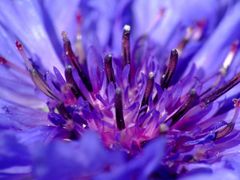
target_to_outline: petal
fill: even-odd
[[[31,164],[31,160],[30,155],[27,148],[23,145],[18,142],[16,138],[16,137],[11,134],[5,133],[1,133],[0,136],[0,169],[3,169],[16,166],[25,166]]]
[[[42,7],[45,8],[46,12],[50,17],[50,21],[52,21],[48,23],[53,23],[55,32],[60,41],[62,40],[62,39],[61,35],[62,31],[66,31],[68,34],[70,39],[73,39],[76,35],[76,28],[77,30],[76,24],[77,26],[76,18],[79,6],[80,0],[73,0],[69,1],[65,0],[44,0],[42,4]],[[44,25],[47,26],[47,25],[48,24]]]
[[[240,16],[239,11],[240,7],[240,3],[238,3],[228,11],[225,16],[223,20],[222,20],[217,28],[209,39],[205,44],[201,50],[196,54],[192,62],[196,63],[197,67],[202,68],[207,71],[209,70],[209,67],[211,67],[211,72],[213,73],[219,70],[223,62],[220,58],[222,54],[224,48],[229,47],[235,41],[240,38],[240,32],[237,30],[240,25]]]
[[[35,177],[38,179],[79,179],[94,176],[96,172],[100,172],[104,170],[113,166],[116,166],[123,161],[121,154],[109,152],[105,149],[103,147],[96,134],[88,132],[82,136],[81,140],[76,142],[61,142],[50,144],[45,148],[42,148],[34,160],[35,164],[33,169]]]
[[[62,66],[57,57],[42,23],[39,9],[38,4],[34,1],[28,1],[30,0],[22,1],[13,1],[9,2],[9,1],[4,0],[0,2],[0,7],[2,10],[0,13],[0,23],[2,27],[3,27],[8,31],[12,33],[15,37],[13,38],[20,40],[26,47],[31,53],[36,54],[41,58],[45,68],[51,71],[53,70],[48,68],[55,66],[61,70]]]

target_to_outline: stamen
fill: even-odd
[[[147,29],[146,34],[148,34],[152,32],[157,26],[161,20],[165,13],[166,9],[164,8],[160,8],[158,12],[151,22],[148,28]]]
[[[201,102],[202,103],[206,105],[207,105],[215,100],[224,94],[235,86],[240,82],[240,73],[239,73],[235,76],[229,81],[221,87],[213,92],[208,96],[202,99]]]
[[[63,32],[62,34],[64,45],[64,47],[65,53],[68,58],[70,62],[73,66],[77,70],[78,74],[82,80],[88,90],[88,91],[92,92],[93,90],[92,85],[89,78],[82,69],[78,62],[77,58],[73,52],[71,45],[71,43],[68,38],[66,32]]]
[[[34,83],[42,92],[48,96],[53,99],[58,99],[58,97],[54,95],[53,91],[50,88],[47,84],[43,79],[42,75],[38,70],[34,68],[32,63],[27,57],[22,44],[18,41],[16,41],[16,46],[18,49],[25,62],[26,65],[32,79]]]
[[[4,65],[5,67],[13,69],[18,72],[25,75],[28,75],[28,72],[26,70],[19,66],[9,61],[3,57],[0,56],[0,65]]]
[[[113,55],[110,54],[106,55],[104,61],[105,59],[104,65],[105,63],[105,70],[108,82],[115,82],[114,71],[113,72],[112,61],[112,56]]]
[[[239,41],[235,41],[231,46],[230,50],[224,61],[222,66],[220,70],[220,72],[222,75],[223,77],[226,74],[233,61],[233,60],[235,57],[236,56],[239,45]]]
[[[36,69],[32,69],[31,71],[30,69],[30,74],[32,78],[32,79],[35,84],[42,92],[48,96],[53,99],[58,99],[58,97],[54,95],[54,93],[43,79],[41,74]]]
[[[71,43],[67,36],[67,33],[66,32],[62,32],[62,34],[64,45],[65,54],[69,59],[70,63],[77,69],[78,67],[79,69],[77,59],[74,53],[73,52],[71,45]]]
[[[65,74],[66,80],[68,83],[72,85],[71,90],[73,93],[77,98],[81,96],[83,96],[78,86],[73,77],[72,70],[71,66],[69,65],[68,65],[65,70]]]
[[[79,61],[81,65],[85,65],[85,55],[83,47],[82,40],[81,27],[83,19],[81,13],[79,12],[78,11],[76,15],[77,29],[77,33],[75,46],[76,50],[76,54],[78,57]]]
[[[202,37],[204,30],[204,29],[206,25],[206,21],[205,20],[201,20],[197,22],[195,27],[194,28],[194,32],[192,36],[192,39],[196,41],[197,41]]]
[[[229,68],[231,65],[237,53],[238,48],[239,44],[239,41],[234,41],[236,42],[232,43],[230,50],[223,63],[221,68],[220,69],[218,75],[217,73],[217,78],[213,85],[204,91],[201,95],[202,97],[212,90],[213,89],[217,87],[222,81],[224,76],[225,76],[229,69]]]
[[[154,73],[152,72],[150,72],[148,76],[147,84],[146,87],[143,99],[141,105],[142,106],[146,105],[147,103],[148,105],[148,101],[153,89],[154,83]]]
[[[77,34],[75,46],[76,48],[76,55],[78,56],[80,64],[83,65],[85,65],[86,62],[85,59],[86,58],[85,55],[82,43],[82,36],[80,32],[77,33]]]
[[[76,21],[78,26],[80,26],[82,24],[83,18],[79,10],[76,15]]]
[[[8,61],[4,58],[0,56],[0,63],[1,65],[5,65],[8,64]]]
[[[33,68],[33,67],[32,63],[27,56],[25,52],[22,44],[18,41],[16,41],[16,46],[19,52],[23,59],[28,70],[34,69]]]
[[[125,125],[123,113],[122,95],[122,93],[120,89],[118,88],[116,89],[115,100],[115,111],[116,119],[117,127],[119,130],[123,130],[125,127]]]
[[[198,100],[198,96],[195,90],[191,90],[190,95],[189,93],[188,97],[184,103],[174,112],[169,116],[166,118],[165,122],[166,122],[171,119],[172,119],[171,126],[173,125],[189,111],[187,110],[189,110],[195,105]]]
[[[193,33],[193,31],[192,27],[188,27],[186,30],[186,33],[184,37],[177,47],[177,51],[178,50],[180,55],[181,55],[184,49],[189,42],[192,37]]]
[[[233,117],[231,121],[231,122],[228,123],[227,126],[222,129],[217,131],[215,134],[215,139],[218,139],[224,137],[230,133],[231,133],[234,128],[235,124],[236,121],[239,115],[240,105],[240,101],[239,99],[235,99],[233,100],[235,108],[235,112]]]
[[[168,88],[171,80],[176,68],[178,60],[178,51],[175,49],[174,48],[171,52],[169,60],[166,71],[164,73],[161,78],[161,87],[164,89]]]
[[[123,63],[124,67],[126,64],[130,64],[131,60],[130,62],[131,57],[130,52],[130,35],[131,27],[129,25],[125,25],[123,29],[122,42],[122,51]]]

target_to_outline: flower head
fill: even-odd
[[[231,160],[227,159],[229,154],[238,154],[238,143],[239,131],[237,126],[240,104],[235,87],[240,81],[240,74],[237,67],[239,55],[239,33],[234,30],[239,26],[240,17],[238,11],[240,4],[233,1],[224,1],[198,2],[198,6],[192,2],[187,5],[184,0],[169,3],[167,1],[146,3],[141,0],[130,1],[126,0],[103,2],[110,3],[107,7],[101,3],[92,1],[78,3],[74,1],[69,4],[54,2],[59,9],[51,9],[48,1],[36,2],[25,1],[13,2],[20,14],[25,12],[27,28],[18,34],[18,27],[25,23],[16,21],[18,18],[7,3],[0,4],[14,14],[3,11],[0,16],[1,26],[0,33],[9,44],[10,54],[3,48],[0,60],[2,71],[6,78],[2,78],[1,92],[4,93],[0,126],[3,131],[3,167],[4,177],[17,176],[24,178],[35,177],[41,179],[76,179],[80,178],[113,179],[131,178],[144,179],[151,178],[156,179],[181,177],[185,178],[197,177],[195,170],[199,170],[203,176],[208,173],[200,168],[204,165],[208,170],[216,172],[213,177],[219,176],[216,166],[223,167]],[[68,26],[62,25],[57,18],[58,13],[68,22]],[[232,177],[236,177],[236,173],[225,167],[226,172],[231,172]],[[15,60],[20,56],[24,63],[24,66]],[[7,24],[7,19],[14,19],[13,25]],[[218,40],[225,32],[228,37]],[[68,8],[71,13],[65,14],[64,8]],[[15,48],[10,42],[16,38]],[[193,11],[199,8],[199,16]],[[20,166],[20,173],[17,172],[16,166]],[[51,174],[56,168],[59,172]],[[146,9],[146,18],[142,13]],[[235,169],[235,162],[230,165]],[[18,159],[19,154],[25,155]],[[13,167],[13,172],[8,170]],[[26,37],[29,30],[30,35]],[[99,137],[92,133],[97,133]]]

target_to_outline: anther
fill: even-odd
[[[16,41],[16,46],[19,51],[22,51],[23,49],[23,45],[18,41]]]
[[[77,84],[74,79],[72,72],[72,68],[69,64],[65,69],[65,73],[66,81],[70,84],[72,85],[71,90],[73,93],[77,98],[81,96],[83,96]]]
[[[220,70],[220,73],[224,76],[227,72],[233,61],[237,53],[237,52],[239,45],[239,41],[235,41],[231,46],[230,50],[226,57]]]
[[[148,78],[146,87],[143,99],[141,105],[142,106],[146,105],[147,103],[148,105],[148,101],[153,89],[154,83],[154,74],[155,73],[151,72],[148,74]]]
[[[168,88],[171,81],[173,75],[176,69],[177,64],[178,60],[178,51],[175,49],[174,48],[171,52],[169,60],[166,71],[164,73],[161,77],[161,87],[164,89]]]
[[[75,51],[77,56],[79,60],[79,62],[81,65],[85,65],[86,64],[85,59],[86,57],[85,56],[84,47],[83,49],[82,39],[81,28],[83,20],[83,18],[79,10],[76,15],[77,30],[76,30],[77,32],[75,46],[76,51]]]
[[[235,86],[240,82],[240,73],[239,73],[235,76],[229,81],[218,89],[214,91],[208,96],[202,99],[201,102],[205,104],[206,105],[207,105],[215,100],[224,94]]]
[[[18,41],[16,41],[16,46],[25,63],[26,66],[29,71],[32,69],[33,69],[33,67],[32,63],[28,57],[27,56],[24,50],[24,48],[22,44]]]
[[[0,65],[2,65],[7,68],[10,68],[16,71],[17,72],[21,73],[21,74],[29,76],[27,75],[29,75],[27,71],[23,68],[9,61],[5,58],[1,56],[0,57]]]
[[[131,27],[129,25],[125,25],[123,29],[122,42],[122,51],[123,63],[124,67],[126,64],[130,64],[130,57],[131,59],[130,50],[130,35]]]
[[[232,122],[227,123],[227,125],[223,128],[219,130],[215,133],[215,139],[218,139],[226,136],[231,133],[234,128],[236,121],[237,120],[239,116],[240,104],[240,100],[238,99],[233,99],[234,106],[235,108],[235,112],[231,121]]]
[[[88,90],[88,91],[92,92],[93,90],[92,85],[88,76],[82,69],[78,62],[78,60],[74,53],[73,52],[71,45],[71,43],[68,38],[66,32],[62,32],[62,34],[64,45],[65,54],[67,58],[68,58],[70,62],[73,66],[77,70],[78,74],[82,80]]]
[[[0,56],[0,64],[2,65],[6,65],[8,62],[5,58]]]
[[[177,48],[179,52],[179,54],[182,54],[182,52],[186,46],[189,42],[192,37],[193,33],[193,28],[192,27],[188,27],[186,30],[186,33],[184,37],[180,43],[179,44]]]
[[[104,60],[105,70],[108,82],[115,82],[114,71],[113,72],[112,61],[112,56],[113,55],[109,54],[105,56]]]
[[[191,39],[195,40],[196,41],[200,40],[203,35],[204,31],[205,26],[206,28],[206,21],[205,20],[201,20],[197,22],[195,28],[194,26],[194,31]]]
[[[195,90],[193,88],[189,94],[185,102],[172,114],[167,118],[166,118],[165,122],[166,122],[170,119],[172,119],[171,126],[173,125],[187,113],[193,106],[197,104],[198,100],[198,96]]]
[[[164,8],[160,8],[158,12],[151,22],[150,23],[150,24],[146,31],[147,34],[151,33],[157,26],[161,20],[164,15],[166,11],[166,9]]]
[[[34,83],[42,92],[48,96],[53,99],[57,99],[59,98],[55,96],[53,92],[48,85],[43,79],[42,74],[35,68],[30,60],[27,56],[25,52],[22,44],[18,41],[16,41],[16,46],[18,49],[21,55],[25,62],[27,68]]]
[[[122,95],[122,93],[120,89],[118,88],[116,89],[115,100],[115,111],[116,119],[117,127],[119,130],[123,130],[125,127],[125,125],[123,113]]]
[[[35,84],[42,92],[48,96],[53,99],[58,99],[57,95],[56,97],[54,93],[43,79],[42,76],[38,70],[34,69],[32,69],[31,71],[30,69],[30,74],[32,78],[32,79]]]

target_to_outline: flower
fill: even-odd
[[[238,165],[239,131],[238,124],[240,103],[236,86],[240,80],[239,67],[239,32],[235,29],[239,28],[240,18],[238,11],[240,3],[233,0],[225,1],[206,0],[188,2],[184,0],[160,1],[127,0],[115,1],[106,0],[102,1],[39,1],[20,0],[22,1],[1,1],[0,6],[3,10],[0,15],[0,39],[5,43],[0,50],[1,78],[0,94],[2,109],[0,122],[1,136],[0,178],[72,179],[164,179],[171,178],[192,179],[205,177],[216,178],[223,176],[234,179],[239,178]],[[24,64],[17,60],[22,59]]]

